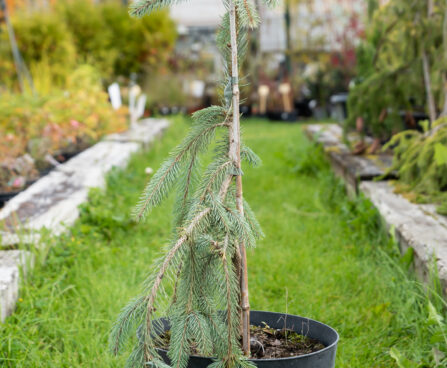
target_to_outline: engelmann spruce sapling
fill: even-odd
[[[173,239],[162,256],[154,265],[144,285],[143,293],[124,308],[111,332],[110,347],[114,354],[118,354],[129,338],[137,334],[137,342],[127,362],[127,367],[136,368],[151,366],[162,368],[168,367],[157,351],[162,331],[161,317],[168,318],[171,327],[168,356],[174,368],[183,368],[187,367],[192,345],[202,356],[217,357],[214,367],[246,367],[251,365],[247,359],[250,354],[250,314],[246,252],[263,234],[253,212],[243,197],[241,160],[255,167],[261,163],[259,157],[241,141],[240,118],[239,64],[245,54],[248,29],[258,26],[259,18],[255,5],[249,0],[223,0],[226,10],[217,37],[218,45],[224,59],[225,68],[221,106],[211,106],[193,114],[193,125],[185,139],[172,152],[147,185],[135,210],[135,217],[140,220],[162,201],[173,189],[178,193],[174,209],[174,222]],[[141,17],[165,6],[180,2],[175,0],[137,0],[131,6],[130,15]],[[200,166],[200,158],[215,140],[214,159],[205,169]],[[157,310],[167,299],[169,305],[161,316]],[[165,293],[165,284],[173,288],[171,293]],[[268,5],[272,5],[272,0],[263,0]]]

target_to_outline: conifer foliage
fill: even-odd
[[[189,133],[181,144],[175,148],[147,185],[135,210],[135,218],[141,219],[162,202],[172,190],[178,192],[174,212],[174,227],[172,239],[164,254],[152,268],[144,285],[143,293],[124,308],[111,332],[110,347],[114,354],[118,354],[130,337],[138,336],[135,347],[127,362],[128,368],[147,367],[167,368],[157,350],[163,325],[159,317],[165,317],[170,323],[170,346],[168,354],[173,368],[183,368],[187,366],[192,345],[201,355],[217,357],[213,367],[249,367],[249,312],[246,257],[245,248],[254,246],[257,239],[263,235],[253,212],[242,196],[242,178],[241,159],[256,167],[261,161],[250,148],[242,144],[240,139],[239,84],[239,63],[245,54],[247,29],[258,26],[259,18],[253,0],[223,0],[226,10],[217,39],[226,65],[221,98],[223,106],[211,106],[193,114],[193,124]],[[130,12],[132,16],[141,17],[161,7],[168,6],[179,2],[179,0],[137,0],[131,5]],[[205,169],[200,166],[200,158],[216,140],[214,159]],[[172,293],[165,293],[165,283],[172,287]],[[161,308],[163,315],[157,309],[165,305],[168,299],[168,308]],[[263,0],[270,6],[274,0]]]
[[[429,129],[428,120],[424,125],[424,132],[420,132],[413,130],[405,131],[398,134],[394,135],[384,148],[393,148],[394,153],[393,166],[387,171],[390,173],[394,171],[398,173],[399,177],[398,191],[405,193],[414,193],[410,198],[420,203],[435,203],[439,214],[447,215],[447,118],[441,118],[433,123],[433,128]]]
[[[357,52],[357,77],[350,91],[348,104],[349,117],[347,122],[350,128],[355,128],[357,119],[362,116],[370,132],[376,137],[386,139],[396,132],[404,128],[401,113],[406,113],[406,125],[415,128],[415,122],[410,118],[413,112],[427,112],[431,125],[440,117],[447,116],[447,2],[443,0],[395,0],[381,3],[377,0],[369,0],[369,22],[367,26],[365,39],[359,46]]]

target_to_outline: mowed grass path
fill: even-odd
[[[267,235],[249,255],[251,305],[253,309],[287,312],[320,320],[336,328],[341,335],[336,367],[396,367],[388,352],[395,344],[400,351],[416,361],[431,350],[430,344],[413,337],[420,317],[415,311],[420,300],[413,282],[398,268],[392,266],[384,249],[389,247],[362,225],[376,215],[366,204],[358,216],[347,210],[349,203],[325,166],[318,175],[297,174],[293,169],[299,157],[309,154],[307,142],[299,125],[273,124],[260,120],[250,120],[244,123],[245,142],[263,159],[264,165],[258,169],[245,168],[244,191]],[[170,149],[183,137],[188,127],[186,120],[176,119],[166,136],[147,153],[135,156],[127,170],[110,175],[106,192],[93,191],[89,205],[83,207],[81,219],[68,235],[52,240],[47,253],[38,255],[38,264],[24,287],[16,313],[0,326],[0,367],[123,367],[125,357],[114,358],[107,353],[108,332],[120,309],[133,297],[137,295],[149,266],[169,236],[171,201],[153,211],[144,224],[137,225],[129,220],[129,214],[146,181],[144,170],[147,166],[157,168]]]

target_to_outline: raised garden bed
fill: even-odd
[[[58,233],[74,222],[78,215],[77,206],[87,199],[89,189],[93,187],[102,187],[104,183],[104,178],[107,172],[114,167],[125,167],[131,155],[135,152],[148,146],[168,125],[166,120],[148,119],[135,126],[131,131],[116,135],[112,135],[59,166],[8,202],[0,212],[0,219],[3,223],[3,229],[10,232],[16,232],[20,230],[37,231],[45,227],[54,233]]]
[[[437,214],[435,205],[413,203],[400,194],[396,194],[392,181],[373,181],[372,179],[383,176],[386,169],[390,167],[393,158],[387,155],[372,158],[352,155],[342,140],[342,128],[335,124],[322,124],[305,127],[307,136],[324,147],[332,166],[334,173],[344,181],[349,192],[354,193],[363,193],[374,205],[380,213],[385,223],[397,240],[402,254],[407,254],[412,263],[418,277],[425,282],[429,282],[433,265],[436,264],[438,273],[444,294],[447,295],[447,217]]]
[[[58,165],[66,162],[77,155],[83,151],[79,150],[80,151],[74,151],[62,153],[58,153],[53,156],[52,155],[53,165],[49,164],[43,168],[39,170],[35,170],[35,174],[30,178],[26,178],[26,182],[22,187],[18,188],[5,186],[4,184],[2,187],[0,182],[0,209],[10,200],[20,193],[25,190],[37,181],[47,175]],[[85,147],[84,150],[88,148],[89,147]]]
[[[0,251],[0,322],[4,322],[5,318],[14,311],[19,292],[19,283],[20,275],[26,275],[27,271],[33,266],[34,258],[30,252],[17,250]]]
[[[431,272],[435,263],[442,286],[444,294],[447,295],[447,218],[436,213],[436,206],[428,204],[413,204],[401,195],[395,193],[391,182],[363,182],[360,186],[362,193],[371,200],[380,213],[386,225],[394,234],[399,244],[402,255],[408,253],[409,259],[413,258],[413,266],[420,279],[426,282],[430,282]]]
[[[314,124],[305,126],[306,136],[322,145],[330,161],[336,175],[344,180],[349,194],[357,194],[359,191],[359,183],[363,181],[369,181],[384,176],[387,170],[391,167],[392,161],[392,155],[387,153],[383,153],[375,155],[354,155],[345,143],[343,143],[343,130],[338,124]],[[387,175],[386,178],[392,177],[392,175]]]
[[[112,135],[58,166],[47,175],[38,180],[28,188],[10,200],[0,212],[0,244],[6,249],[12,249],[19,243],[29,243],[38,244],[40,240],[40,230],[47,229],[54,235],[59,234],[75,222],[79,214],[78,206],[87,200],[90,187],[103,187],[105,183],[105,175],[114,167],[125,168],[132,154],[149,146],[168,126],[168,122],[164,120],[148,119],[137,124],[128,132]],[[1,311],[0,320],[4,320],[13,310],[18,297],[19,273],[18,269],[25,264],[16,257],[15,265],[10,265],[11,261],[5,265],[1,261],[10,250],[0,251],[0,303]]]

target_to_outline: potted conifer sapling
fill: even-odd
[[[223,0],[226,10],[217,38],[226,66],[221,106],[211,106],[193,114],[193,124],[189,133],[180,145],[176,147],[149,182],[135,211],[136,218],[141,219],[173,190],[177,190],[177,200],[174,209],[174,222],[173,239],[162,256],[153,267],[145,283],[143,293],[124,308],[112,330],[110,341],[112,353],[119,354],[128,339],[137,336],[135,346],[127,361],[127,368],[151,367],[168,368],[205,367],[209,366],[226,368],[251,366],[266,367],[334,368],[338,336],[335,330],[319,322],[296,316],[278,313],[250,311],[249,300],[246,248],[254,247],[256,241],[263,234],[253,212],[243,197],[241,161],[256,166],[260,161],[257,155],[241,141],[240,121],[239,64],[245,53],[248,29],[258,26],[259,18],[252,0]],[[178,2],[177,0],[136,0],[131,6],[131,15],[141,17],[163,6]],[[199,158],[215,140],[214,159],[206,168],[201,169]],[[171,293],[164,292],[166,284],[170,287]],[[158,308],[168,301],[169,307]],[[274,0],[262,0],[269,5]]]

